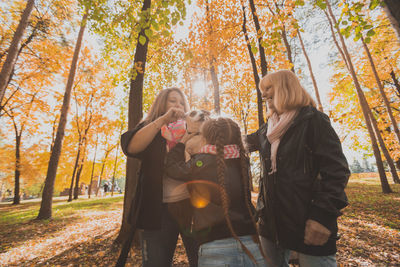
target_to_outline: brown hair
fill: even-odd
[[[258,230],[253,214],[251,199],[249,193],[248,158],[245,151],[242,140],[240,128],[232,119],[220,117],[216,119],[211,119],[205,122],[202,127],[201,132],[206,141],[207,144],[215,145],[217,153],[217,173],[219,182],[221,189],[221,198],[224,211],[224,215],[229,229],[234,238],[240,243],[242,248],[252,261],[256,264],[256,260],[252,254],[241,241],[238,237],[233,228],[232,223],[228,214],[229,198],[226,191],[225,176],[224,145],[235,144],[239,146],[240,154],[241,175],[245,198],[246,205],[257,233],[256,243],[257,243],[263,257],[267,260],[267,259],[261,247]]]
[[[179,88],[175,87],[171,87],[171,88],[164,89],[159,92],[150,108],[148,114],[144,120],[146,124],[151,122],[155,120],[167,112],[166,107],[169,94],[174,91],[180,94],[184,102],[184,110],[186,113],[189,109],[189,106],[185,94]]]
[[[270,73],[263,77],[259,84],[260,90],[265,90],[268,81],[272,84],[272,88],[274,91],[273,103],[277,112],[281,113],[302,107],[312,105],[310,106],[316,107],[315,102],[310,95],[302,86],[298,78],[292,71],[288,70],[280,70],[276,72]]]

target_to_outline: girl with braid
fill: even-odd
[[[170,177],[177,180],[185,181],[190,194],[191,202],[194,208],[191,232],[200,245],[198,266],[266,266],[266,262],[259,242],[256,224],[254,218],[254,209],[252,205],[248,181],[248,160],[243,145],[239,126],[232,120],[228,118],[218,118],[205,121],[200,131],[204,145],[198,153],[193,155],[189,161],[185,162],[185,143],[191,137],[188,133],[181,140],[166,156],[165,172]]]

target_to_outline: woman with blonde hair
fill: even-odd
[[[132,130],[125,133],[121,136],[121,144],[123,151],[127,156],[136,158],[141,160],[141,165],[136,193],[131,208],[129,216],[130,223],[141,230],[142,266],[149,267],[171,266],[178,236],[181,235],[191,267],[197,266],[197,256],[198,246],[194,239],[185,233],[189,231],[191,216],[191,208],[188,191],[183,183],[167,177],[164,172],[164,164],[167,151],[176,145],[185,132],[185,125],[182,119],[189,108],[185,96],[179,88],[169,88],[161,91],[157,96],[146,118]],[[117,265],[124,265],[121,255]],[[175,211],[182,211],[178,217]],[[129,246],[124,246],[129,250]]]
[[[350,172],[338,137],[331,125],[328,116],[316,109],[314,101],[301,85],[295,74],[288,70],[281,70],[264,76],[260,83],[260,89],[268,107],[268,121],[256,132],[247,136],[247,143],[249,151],[260,151],[262,156],[261,163],[263,176],[260,180],[260,192],[258,200],[260,234],[264,252],[272,261],[274,266],[288,266],[290,251],[298,251],[300,266],[336,266],[336,242],[338,238],[337,217],[341,215],[341,209],[347,206],[347,198],[344,191]]]

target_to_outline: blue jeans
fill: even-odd
[[[246,247],[256,259],[257,265],[255,265],[247,254],[243,250],[240,244],[236,239],[232,238],[228,238],[214,241],[206,243],[201,245],[199,249],[199,267],[223,267],[227,266],[232,267],[250,267],[258,266],[256,267],[266,266],[265,261],[260,251],[259,247],[253,240],[251,236],[241,236],[240,239]]]
[[[142,264],[143,267],[170,267],[171,265],[179,234],[180,234],[188,257],[189,263],[191,267],[197,267],[198,243],[193,238],[188,235],[188,231],[180,225],[168,209],[168,204],[163,204],[161,229],[155,230],[144,230],[141,232]]]
[[[267,257],[271,262],[273,266],[280,267],[289,267],[290,250],[279,247],[274,243],[263,237],[260,237],[263,250]],[[335,267],[337,266],[335,254],[327,256],[315,256],[298,253],[299,263],[301,267]]]

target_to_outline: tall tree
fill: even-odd
[[[325,0],[325,2],[317,1],[317,5],[324,10],[326,15],[331,28],[333,38],[336,45],[348,67],[356,89],[357,95],[359,99],[360,105],[364,115],[366,123],[367,128],[371,139],[373,149],[376,160],[381,182],[382,190],[384,193],[388,193],[392,192],[390,187],[388,183],[379,149],[376,139],[376,135],[378,135],[380,131],[375,131],[371,124],[374,119],[358,80],[353,64],[342,34],[341,33],[335,17],[332,11],[331,6],[328,0]],[[335,35],[334,26],[339,37],[341,44],[341,48],[337,41]],[[327,13],[325,10],[327,8]]]
[[[52,214],[52,200],[54,188],[54,184],[56,176],[59,159],[60,157],[67,119],[70,99],[79,56],[79,54],[82,43],[83,36],[87,21],[88,15],[88,10],[86,9],[82,18],[80,27],[71,65],[66,87],[63,100],[63,104],[61,110],[59,123],[55,140],[48,165],[48,169],[45,181],[45,185],[43,190],[41,206],[38,214],[37,219],[46,219],[51,218]]]
[[[241,1],[242,7],[242,14],[243,16],[242,29],[247,47],[253,72],[253,75],[256,89],[257,99],[258,123],[260,127],[263,123],[264,125],[264,114],[261,91],[260,92],[259,85],[260,79],[257,67],[257,65],[253,50],[251,44],[248,31],[247,28],[247,22],[246,9],[243,0]],[[266,59],[264,69],[265,73],[267,73],[266,63]],[[264,54],[264,60],[265,58],[265,52]],[[263,37],[258,37],[261,38]],[[264,52],[259,52],[262,53]]]
[[[384,9],[387,14],[390,21],[397,34],[397,36],[400,42],[400,2],[397,0],[384,0],[385,5]],[[377,2],[376,0],[372,0],[371,2]]]
[[[8,50],[7,57],[2,67],[0,74],[0,105],[1,105],[10,76],[14,67],[16,57],[19,49],[19,45],[21,41],[22,37],[27,26],[30,15],[34,6],[34,0],[28,0],[26,7],[22,15],[18,26],[16,30],[12,41]]]
[[[135,126],[139,123],[143,116],[143,84],[149,40],[145,33],[149,28],[149,24],[151,17],[151,0],[143,0],[143,5],[141,11],[140,31],[137,37],[137,42],[134,59],[132,72],[133,74],[130,83],[128,117],[128,130],[133,130]],[[138,180],[138,171],[140,167],[140,163],[138,160],[128,157],[126,167],[126,178],[124,200],[124,205],[122,223],[118,236],[115,241],[117,243],[121,243],[125,241],[128,236],[129,231],[132,226],[129,222],[128,219],[129,212],[134,195],[134,191]]]

